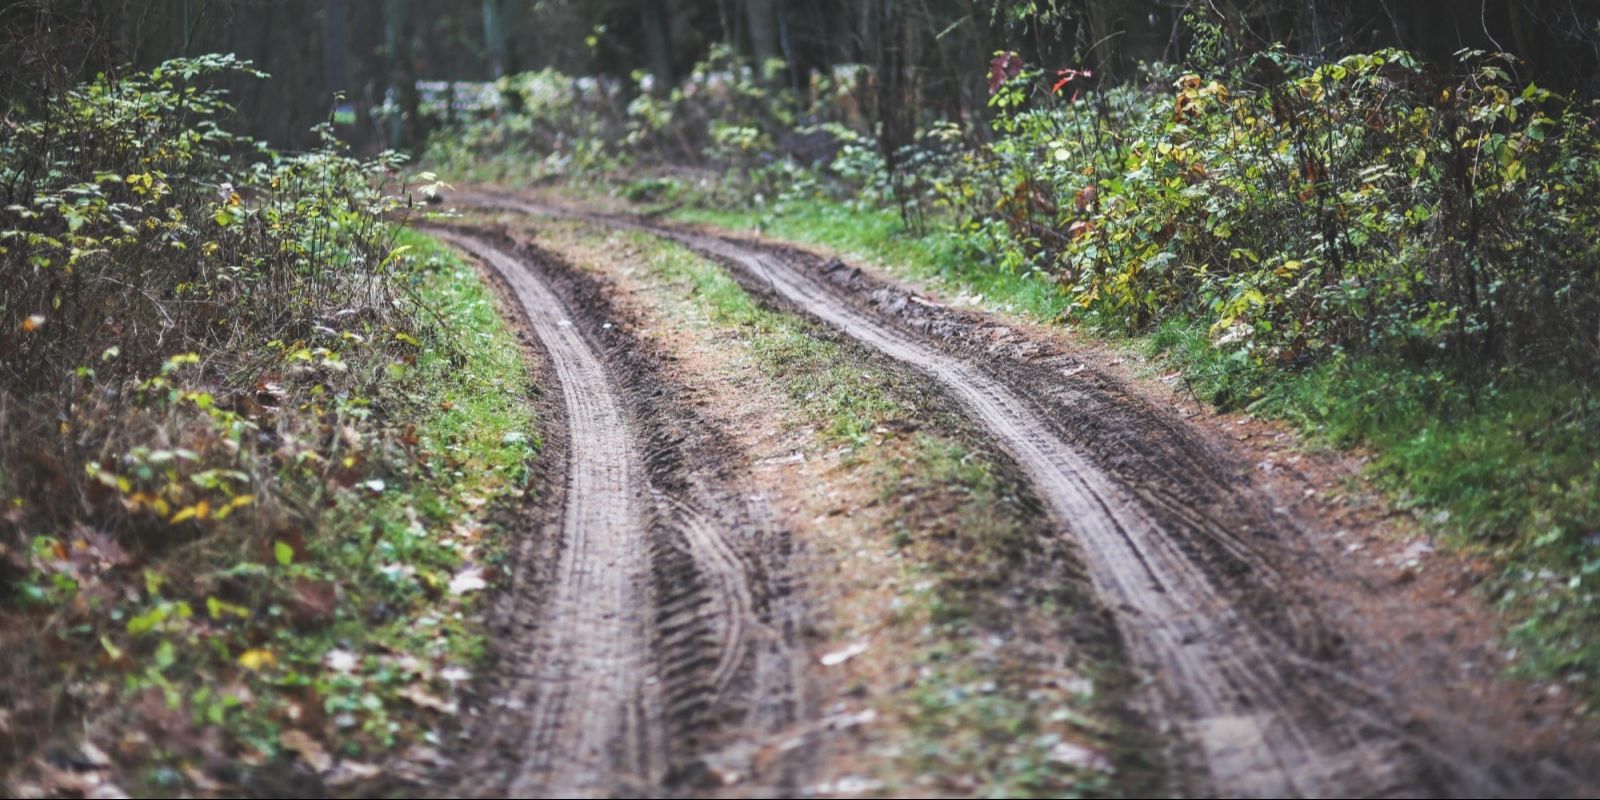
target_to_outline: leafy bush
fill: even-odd
[[[442,275],[439,256],[419,264],[387,218],[404,210],[396,155],[358,161],[327,146],[302,154],[277,154],[220,127],[229,106],[212,82],[251,69],[228,56],[171,61],[146,74],[93,80],[0,127],[0,502],[0,668],[7,676],[0,700],[9,715],[0,738],[19,763],[51,737],[86,733],[142,743],[118,762],[265,763],[294,751],[314,766],[325,730],[337,728],[342,753],[354,755],[392,743],[415,706],[388,702],[396,691],[444,691],[431,660],[440,648],[467,653],[476,645],[460,613],[441,615],[434,607],[481,534],[463,495],[519,480],[527,429],[482,431],[515,417],[516,390],[477,400],[460,387],[481,364],[477,337],[452,337],[439,318],[493,320],[487,294],[459,269]],[[361,667],[371,639],[405,647],[413,667]],[[151,794],[205,782],[163,768],[146,775]],[[492,373],[520,377],[514,342],[502,335]],[[443,313],[422,301],[421,292],[450,300]],[[336,645],[347,653],[334,668],[324,660]],[[263,774],[265,793],[289,778]]]
[[[67,531],[79,520],[130,543],[157,546],[185,541],[247,504],[264,520],[280,510],[253,489],[269,481],[259,458],[285,443],[273,422],[295,384],[332,397],[371,377],[351,374],[346,359],[351,350],[415,332],[384,277],[392,265],[383,216],[393,204],[377,187],[397,164],[390,158],[364,164],[329,151],[243,160],[258,151],[252,143],[219,129],[215,118],[227,108],[219,93],[202,87],[206,80],[247,68],[222,55],[168,63],[145,76],[94,82],[70,92],[36,118],[7,128],[0,143],[7,206],[0,213],[0,256],[7,279],[0,288],[0,401],[8,408],[0,427],[10,524],[15,532]]]
[[[1007,194],[949,198],[953,206],[999,208],[1025,261],[1057,276],[1082,312],[1110,327],[1139,331],[1164,318],[1205,318],[1219,346],[1249,350],[1256,361],[1304,365],[1336,352],[1400,352],[1420,360],[1452,359],[1468,370],[1530,358],[1591,373],[1600,367],[1600,333],[1585,322],[1600,312],[1600,260],[1588,240],[1600,191],[1600,142],[1586,113],[1531,85],[1517,87],[1508,75],[1505,56],[1463,52],[1460,74],[1432,77],[1408,54],[1390,50],[1311,65],[1274,48],[1241,69],[1214,74],[1178,73],[1168,94],[1121,89],[1074,103],[1036,102],[1023,97],[1027,73],[1004,86],[996,128],[1002,135],[981,167],[990,177],[977,185],[1008,187]]]
[[[648,74],[636,73],[631,84],[603,77],[570,77],[551,69],[504,77],[496,83],[505,101],[491,113],[442,129],[430,139],[423,161],[452,175],[533,180],[555,177],[603,176],[631,169],[701,171],[709,188],[723,192],[727,200],[756,194],[773,195],[816,164],[830,161],[843,142],[862,141],[844,122],[857,122],[855,94],[864,72],[849,66],[815,76],[804,97],[790,88],[779,88],[726,46],[714,46],[678,86],[656,88]],[[710,180],[712,166],[719,180]]]

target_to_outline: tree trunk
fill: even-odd
[[[347,92],[349,88],[347,57],[349,49],[347,29],[348,0],[329,0],[324,7],[324,59],[326,91],[330,94],[342,94]]]
[[[399,112],[390,118],[390,145],[405,148],[420,145],[421,137],[420,99],[417,89],[411,40],[412,30],[409,0],[384,0],[385,44],[388,72],[393,82]]]
[[[642,16],[641,20],[650,70],[655,79],[654,90],[655,94],[665,94],[670,91],[674,79],[671,54],[671,32],[669,26],[670,15],[667,0],[642,0]]]
[[[749,38],[751,49],[759,75],[763,81],[767,82],[767,66],[770,61],[781,58],[778,40],[778,8],[774,0],[745,0],[746,19],[749,26]]]
[[[503,0],[483,0],[482,7],[485,47],[491,79],[497,78],[516,70],[513,62],[509,22]]]

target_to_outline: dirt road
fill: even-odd
[[[1473,687],[1437,679],[1431,647],[1416,655],[1336,612],[1337,597],[1302,582],[1307,553],[1300,524],[1252,489],[1240,470],[1183,424],[1153,409],[1066,353],[1042,351],[990,320],[940,306],[846,265],[782,247],[628,218],[553,207],[506,196],[461,197],[475,206],[574,217],[669,238],[724,264],[743,285],[780,306],[812,317],[926,376],[929,389],[949,396],[1020,465],[1062,535],[1074,542],[1138,672],[1150,679],[1143,710],[1166,732],[1175,793],[1238,796],[1460,796],[1574,792],[1585,783],[1578,768],[1501,730],[1482,730],[1484,710],[1471,708]],[[524,272],[512,283],[557,365],[576,441],[568,490],[591,498],[568,498],[566,540],[552,594],[539,613],[547,629],[532,650],[536,685],[563,687],[539,696],[530,742],[540,753],[510,786],[593,790],[594,768],[623,771],[646,785],[659,785],[668,748],[643,651],[649,626],[619,610],[650,606],[646,557],[624,532],[598,534],[597,527],[638,525],[631,509],[661,506],[636,479],[617,399],[604,400],[604,370],[597,364],[561,366],[582,341],[548,310],[561,305]],[[717,667],[708,671],[713,699],[735,667],[747,627],[760,624],[749,610],[751,583],[724,577],[709,594],[722,606],[694,618],[718,629]],[[735,537],[706,534],[692,552],[701,574],[738,576]],[[477,240],[456,240],[512,280],[519,263]],[[564,637],[582,629],[595,640],[581,643]]]
[[[542,536],[546,545],[523,553],[518,571],[549,574],[522,580],[517,593],[540,596],[540,603],[515,603],[504,621],[510,637],[498,644],[502,672],[492,710],[477,733],[494,741],[464,781],[470,790],[486,796],[606,796],[645,793],[695,780],[696,757],[715,743],[719,723],[737,719],[743,733],[780,730],[798,721],[806,708],[794,646],[799,609],[784,584],[784,534],[720,466],[716,442],[694,414],[673,402],[674,388],[656,380],[644,350],[607,323],[603,302],[576,272],[563,271],[552,258],[479,233],[440,231],[436,235],[481,260],[509,288],[539,343],[562,396],[565,433],[559,520]],[[785,764],[771,778],[781,787]]]

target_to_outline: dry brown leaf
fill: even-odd
[[[320,774],[332,768],[332,759],[320,742],[305,732],[298,729],[288,729],[279,734],[279,745],[294,753],[307,765]]]
[[[457,714],[457,705],[453,702],[446,701],[434,695],[419,685],[413,685],[400,690],[397,694],[418,707],[449,715]]]

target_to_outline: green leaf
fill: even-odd
[[[274,543],[274,552],[277,562],[282,566],[288,566],[293,562],[294,554],[293,548],[281,540]]]

